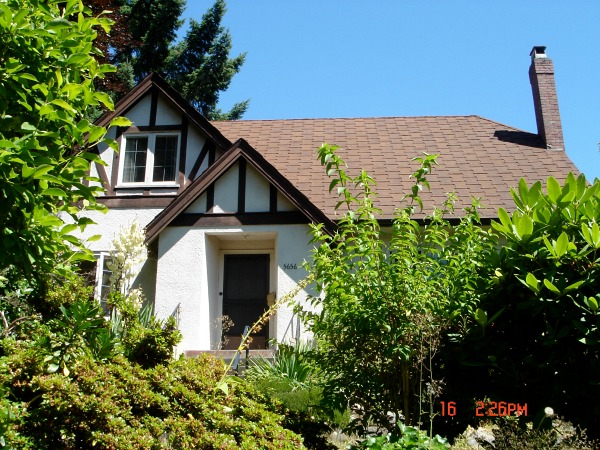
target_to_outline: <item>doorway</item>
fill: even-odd
[[[269,290],[269,282],[270,260],[269,254],[225,254],[224,259],[223,286],[223,314],[229,317],[234,325],[224,332],[224,349],[237,349],[241,341],[241,336],[246,326],[252,326],[268,308],[267,297]],[[269,332],[267,323],[257,333],[253,334],[250,349],[266,349]]]

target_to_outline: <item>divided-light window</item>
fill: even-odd
[[[148,135],[133,135],[124,137],[125,143],[123,155],[123,160],[121,182],[125,184],[137,183],[144,184],[154,184],[175,183],[177,179],[178,167],[179,136],[171,134],[152,134]]]

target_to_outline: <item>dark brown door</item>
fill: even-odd
[[[269,254],[244,254],[242,255],[225,255],[224,266],[223,314],[228,316],[233,322],[233,326],[225,332],[224,340],[227,342],[224,348],[237,348],[240,342],[242,334],[246,325],[250,327],[258,320],[267,308],[267,295],[269,291]],[[251,348],[266,348],[268,333],[268,322],[257,333],[252,335],[252,341]]]

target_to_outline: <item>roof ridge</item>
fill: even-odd
[[[476,117],[477,117],[488,122],[506,127],[512,130],[527,133],[529,133],[533,135],[537,135],[537,133],[535,133],[519,128],[491,119],[482,116],[476,115]]]
[[[408,119],[431,118],[466,118],[475,117],[490,120],[480,116],[471,114],[469,115],[461,115],[457,114],[455,115],[434,115],[408,116],[372,116],[350,117],[324,117],[302,118],[289,118],[267,119],[246,119],[218,121],[210,121],[215,124],[229,123],[252,122],[279,122],[302,121],[322,121],[345,120],[358,120],[381,119]]]

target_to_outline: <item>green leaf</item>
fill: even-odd
[[[109,127],[128,127],[132,125],[132,122],[128,119],[124,117],[117,117],[113,119],[112,119],[109,125]]]
[[[547,288],[552,292],[557,295],[561,295],[561,291],[550,281],[548,279],[544,279],[543,282],[546,287]]]
[[[88,141],[91,143],[95,143],[96,142],[105,134],[106,130],[102,127],[95,126],[91,125],[91,130],[88,137]]]
[[[485,327],[487,323],[487,312],[479,308],[478,308],[475,313],[475,319],[479,325],[485,328]]]
[[[524,178],[521,178],[518,185],[519,194],[520,198],[525,205],[529,205],[529,190],[527,186],[527,184]]]
[[[52,104],[60,107],[70,112],[74,113],[77,111],[73,108],[74,107],[65,101],[60,99],[56,99],[49,102]]]
[[[65,191],[59,188],[50,188],[43,191],[42,194],[48,196],[56,196],[65,197],[67,196]]]
[[[596,298],[592,297],[584,297],[584,302],[588,307],[591,311],[595,313],[597,311],[599,306],[597,301]]]
[[[532,273],[528,273],[525,281],[527,286],[533,291],[537,294],[539,294],[540,290],[539,282],[537,279]]]
[[[31,124],[27,122],[23,122],[21,125],[21,129],[27,131],[36,131],[37,129],[36,127]]]
[[[84,63],[88,62],[90,55],[89,55],[85,53],[74,53],[69,56],[66,61],[67,66],[68,65],[81,65]]]
[[[39,179],[48,172],[52,170],[54,166],[47,164],[38,167],[33,175],[34,180],[35,179]]]
[[[516,221],[515,226],[517,233],[521,238],[523,240],[528,240],[533,232],[534,225],[532,219],[527,215],[523,215]],[[516,216],[513,216],[513,222],[516,218]]]
[[[592,225],[591,233],[591,237],[593,245],[596,249],[600,249],[600,226],[595,221]]]
[[[28,178],[34,175],[36,169],[28,166],[27,165],[23,165],[21,168],[21,171],[23,178]]]
[[[562,232],[558,239],[557,239],[556,243],[554,247],[556,252],[556,256],[560,258],[562,256],[567,252],[569,242],[569,238],[565,232]]]
[[[225,395],[229,395],[229,388],[227,382],[225,380],[218,382],[215,387],[217,388],[215,389],[221,390]]]
[[[498,212],[498,216],[507,233],[511,233],[513,227],[512,222],[509,215],[508,214],[503,208],[499,208]]]
[[[557,202],[559,198],[562,194],[562,190],[560,185],[557,180],[553,177],[549,177],[547,181],[547,189],[548,195],[554,204],[557,204]]]
[[[580,280],[568,286],[564,289],[564,293],[567,293],[576,290],[582,285],[584,284],[586,280]]]

